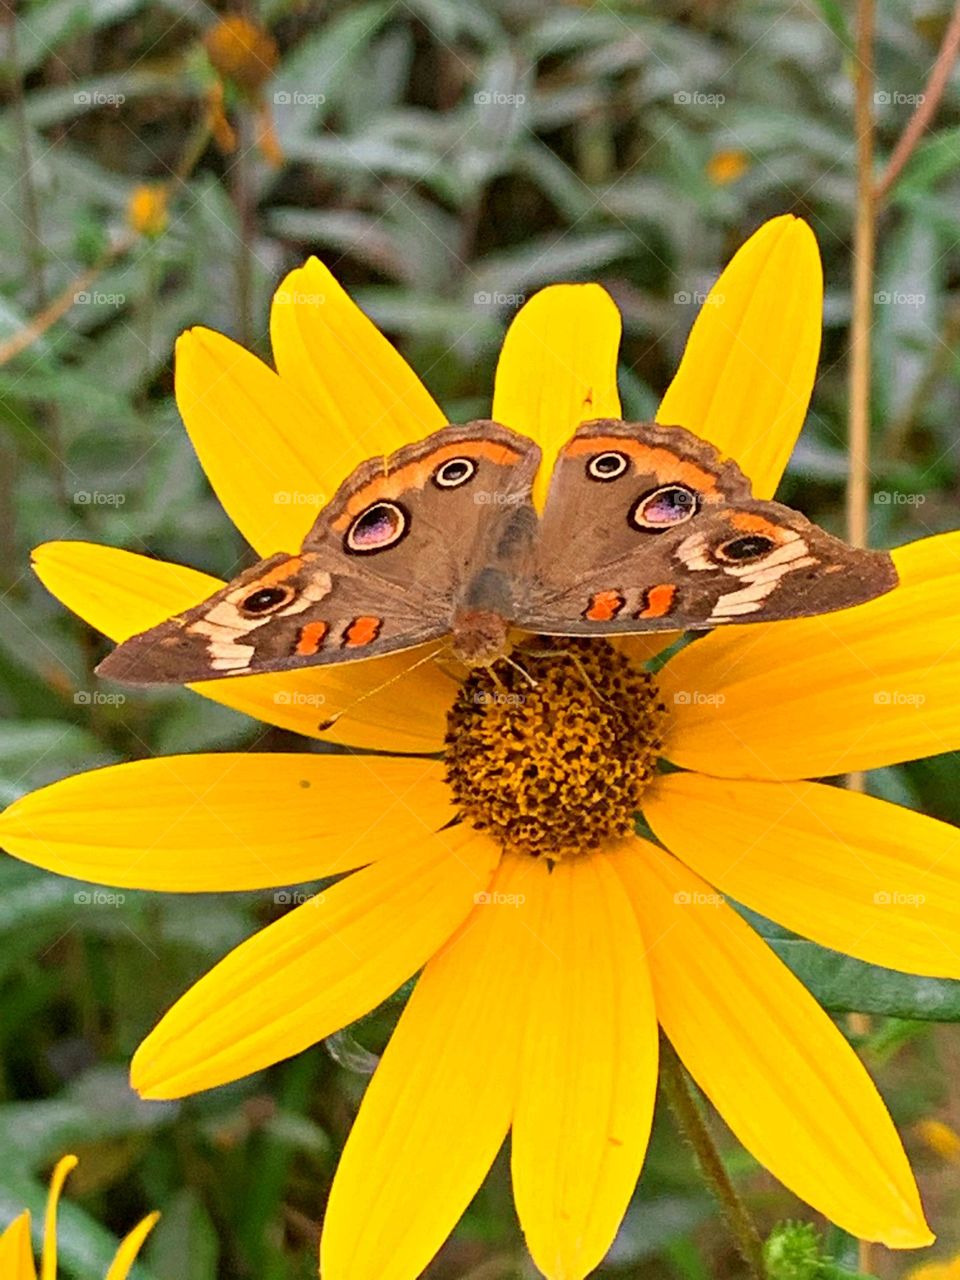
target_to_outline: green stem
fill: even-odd
[[[665,1038],[661,1036],[661,1083],[680,1130],[693,1149],[703,1177],[719,1204],[729,1230],[753,1280],[765,1280],[762,1239],[741,1198],[733,1185],[683,1067],[673,1048]]]

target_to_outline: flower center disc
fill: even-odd
[[[589,851],[631,832],[640,797],[653,774],[662,744],[663,708],[652,676],[636,668],[607,641],[540,637],[515,650],[511,665],[505,660],[470,673],[449,713],[446,741],[447,778],[464,818],[512,851],[553,859]]]

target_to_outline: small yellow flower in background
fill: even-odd
[[[944,1122],[932,1117],[919,1122],[916,1127],[917,1135],[931,1150],[944,1159],[953,1163],[960,1163],[960,1135],[950,1126]]]
[[[271,34],[258,24],[241,15],[228,15],[211,27],[204,36],[203,44],[217,79],[207,95],[208,121],[216,142],[222,151],[229,153],[236,148],[236,135],[227,115],[227,97],[230,89],[256,110],[257,145],[268,163],[279,167],[283,158],[273,123],[272,114],[264,96],[264,89],[276,70],[279,60],[279,50]]]
[[[368,1012],[423,970],[364,1098],[331,1190],[321,1246],[323,1280],[415,1280],[472,1200],[509,1131],[516,1209],[535,1263],[550,1280],[580,1280],[602,1260],[620,1224],[644,1161],[657,1083],[659,1023],[698,1084],[749,1152],[797,1195],[854,1236],[908,1249],[932,1241],[900,1138],[862,1063],[829,1017],[724,895],[824,945],[876,964],[933,976],[960,977],[960,832],[896,804],[811,781],[960,747],[960,535],[948,533],[894,551],[902,585],[886,596],[835,615],[720,629],[682,648],[656,674],[642,669],[672,638],[644,636],[579,648],[580,664],[547,663],[537,689],[498,699],[474,672],[460,689],[415,651],[362,662],[196,684],[197,692],[282,727],[360,749],[347,754],[223,753],[141,760],[72,777],[24,797],[0,815],[0,838],[9,852],[45,868],[100,883],[175,892],[258,889],[342,877],[237,947],[173,1006],[135,1054],[131,1079],[146,1098],[174,1098],[231,1081],[301,1051]],[[176,398],[196,451],[225,509],[260,554],[298,550],[318,507],[356,465],[437,430],[447,419],[416,375],[319,262],[311,260],[280,283],[270,320],[276,372],[224,336],[198,327],[177,343]],[[817,244],[807,224],[786,216],[764,225],[732,259],[702,309],[656,418],[691,430],[740,462],[760,498],[773,494],[806,414],[819,352],[822,284]],[[535,439],[545,454],[539,496],[557,452],[583,419],[621,416],[615,375],[621,322],[612,299],[597,285],[555,285],[534,296],[515,317],[499,359],[491,417]],[[92,625],[119,642],[206,598],[222,584],[201,572],[109,547],[60,542],[36,550],[36,570],[47,587]],[[533,762],[558,788],[537,799],[524,767]],[[590,699],[615,680],[626,711]],[[636,803],[659,843],[631,834]],[[510,821],[525,805],[520,837]]]
[[[715,185],[727,185],[736,181],[746,173],[750,166],[749,161],[745,153],[741,150],[730,149],[718,151],[712,156],[707,165],[707,175]]]
[[[925,1263],[906,1272],[905,1280],[960,1280],[960,1255],[949,1261]]]
[[[169,220],[168,212],[169,190],[165,184],[142,184],[137,186],[131,194],[127,207],[127,220],[131,228],[138,233],[150,237],[159,236],[167,227]]]
[[[38,1280],[31,1238],[31,1214],[25,1210],[6,1229],[0,1237],[0,1280]],[[52,1174],[44,1225],[41,1274],[43,1280],[56,1280],[57,1260],[57,1211],[64,1181],[78,1163],[76,1155],[66,1155],[58,1162]],[[107,1272],[105,1280],[125,1280],[147,1236],[159,1218],[159,1214],[155,1212],[148,1215],[123,1239]]]
[[[202,40],[212,67],[223,80],[228,80],[251,99],[255,100],[276,69],[280,57],[274,37],[262,27],[239,14],[232,14],[212,26]]]

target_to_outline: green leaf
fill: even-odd
[[[11,1103],[0,1106],[0,1150],[5,1168],[23,1172],[37,1170],[68,1152],[89,1143],[133,1134],[148,1133],[168,1123],[179,1109],[176,1103],[144,1102],[135,1095],[128,1084],[126,1070],[119,1068],[105,1067],[91,1070],[77,1080],[57,1098],[40,1101]]]
[[[960,1022],[960,981],[919,977],[872,965],[827,949],[805,940],[792,938],[767,938],[770,945],[825,1008],[834,1013],[857,1012],[936,1022]]]
[[[216,1228],[202,1202],[192,1190],[185,1189],[175,1194],[163,1208],[163,1214],[147,1243],[144,1255],[158,1280],[216,1280],[219,1246]]]
[[[940,131],[919,145],[903,171],[891,194],[891,200],[896,203],[905,202],[927,191],[943,178],[956,174],[960,152],[960,126],[954,126]]]

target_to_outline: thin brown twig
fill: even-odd
[[[108,265],[128,250],[134,241],[132,236],[117,241],[102,254],[95,263],[76,276],[43,310],[38,313],[23,327],[0,344],[0,368],[31,346],[74,306],[78,295],[86,291]]]
[[[956,0],[954,8],[924,90],[910,119],[904,129],[874,190],[876,202],[883,202],[897,181],[921,138],[932,122],[960,51],[960,0]]]
[[[876,246],[876,205],[874,175],[874,51],[875,17],[874,0],[857,0],[857,17],[854,121],[857,147],[857,187],[853,255],[852,312],[850,332],[849,409],[849,444],[847,504],[847,535],[853,546],[866,547],[869,535],[870,417],[871,399],[871,334],[874,302],[873,289]],[[858,1244],[859,1270],[866,1275],[871,1270],[871,1243],[862,1239]],[[865,774],[859,772],[848,775],[846,785],[852,791],[865,791]],[[869,1030],[869,1022],[863,1014],[851,1014],[851,1029],[865,1035]]]
[[[869,518],[871,343],[876,228],[873,173],[874,141],[873,97],[874,91],[874,69],[873,52],[875,21],[874,0],[857,0],[857,41],[855,71],[855,126],[857,149],[857,191],[853,251],[852,308],[850,334],[848,482],[847,491],[847,536],[851,544],[863,548],[868,542]],[[863,774],[851,774],[847,781],[851,790],[863,791]]]
[[[85,293],[104,270],[131,249],[138,239],[136,235],[127,233],[108,246],[95,263],[81,272],[47,305],[19,330],[0,344],[0,368],[28,348],[41,337],[73,307],[78,294]],[[209,144],[211,132],[209,122],[204,118],[188,139],[183,155],[166,186],[171,194],[176,186],[184,185]]]

